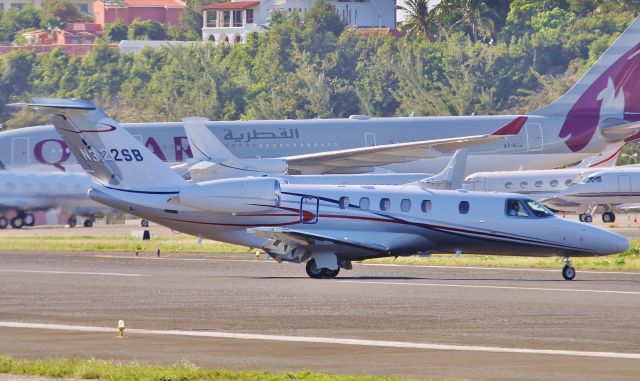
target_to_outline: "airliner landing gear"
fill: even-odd
[[[75,215],[71,215],[68,219],[67,224],[70,226],[68,227],[74,228],[77,224],[77,217]]]
[[[12,218],[11,217],[10,223],[13,229],[20,229],[25,225],[23,215],[21,214],[19,214]]]
[[[587,214],[580,214],[579,216],[579,220],[582,222],[591,223],[593,219],[591,215]]]
[[[25,213],[23,216],[24,226],[34,226],[35,224],[35,218],[33,214],[31,213]]]
[[[2,216],[0,216],[0,229],[3,230],[7,228],[9,223],[8,219],[6,217]]]
[[[83,225],[85,228],[89,228],[92,227],[95,221],[95,217],[93,216],[89,216],[88,218],[84,220]]]
[[[312,258],[307,262],[306,267],[306,271],[309,277],[316,279],[325,278],[335,278],[338,274],[340,270],[340,267],[334,270],[326,268],[321,268],[317,267],[315,260]]]
[[[575,277],[576,272],[575,271],[574,267],[572,266],[570,258],[566,257],[562,260],[565,264],[562,271],[563,278],[568,281],[573,280]]]
[[[614,223],[616,218],[614,213],[609,211],[602,214],[602,221],[605,223]]]

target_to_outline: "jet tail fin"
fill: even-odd
[[[430,177],[420,181],[423,186],[434,189],[460,189],[464,180],[468,153],[467,149],[459,149],[454,154],[445,169],[439,173]]]
[[[183,118],[184,127],[193,155],[193,161],[203,161],[222,162],[236,158],[214,134],[204,125],[210,120],[203,117],[190,117],[188,118]]]
[[[33,108],[49,116],[57,131],[69,147],[83,169],[103,184],[123,188],[146,188],[169,187],[183,185],[185,181],[142,144],[105,113],[90,102],[78,100],[39,98],[34,98],[32,103],[13,104],[12,106]]]

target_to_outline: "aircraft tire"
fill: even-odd
[[[337,269],[333,270],[325,268],[322,269],[324,279],[325,278],[334,278],[339,274],[340,270],[339,266]]]
[[[17,217],[13,217],[10,221],[11,226],[15,229],[19,229],[23,227],[24,225],[24,219],[20,216],[15,216]]]
[[[580,222],[584,222],[585,214],[579,214],[579,220]]]
[[[84,219],[83,225],[85,228],[89,228],[93,226],[93,221],[90,219],[86,219],[85,221]]]
[[[314,259],[312,258],[307,262],[306,267],[306,271],[308,276],[314,279],[319,279],[324,277],[324,269],[318,268]]]
[[[23,215],[24,226],[34,226],[35,224],[35,218],[33,214],[31,213],[27,213]]]
[[[602,221],[605,223],[611,223],[615,222],[615,214],[612,212],[606,212],[602,214]]]
[[[570,281],[574,279],[576,274],[575,270],[572,266],[568,265],[565,265],[563,268],[562,273],[563,277],[565,280]]]
[[[584,220],[584,222],[588,223],[592,223],[593,219],[594,218],[590,215],[585,215]]]
[[[7,218],[3,216],[1,216],[0,219],[0,230],[3,230],[7,228],[9,224],[9,222]]]
[[[72,228],[76,227],[77,223],[77,218],[74,216],[72,216],[68,218],[67,224]]]
[[[142,219],[140,223],[141,225],[141,227],[149,227],[149,221],[145,219]]]

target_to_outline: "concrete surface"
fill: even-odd
[[[557,270],[477,269],[375,265],[354,265],[354,270],[342,272],[336,280],[308,280],[302,265],[279,264],[264,258],[258,262],[250,255],[178,255],[137,258],[128,253],[22,253],[0,252],[0,353],[26,358],[61,356],[169,363],[186,360],[202,367],[223,367],[237,369],[308,370],[344,374],[369,374],[411,377],[523,380],[637,380],[640,373],[640,273],[615,273],[578,271],[575,282],[566,282],[561,279],[560,265]],[[68,330],[35,328],[8,328],[1,325],[18,322],[71,325]],[[125,339],[115,339],[116,322],[123,318],[130,332]],[[382,341],[378,346],[339,342],[338,338]],[[245,337],[236,334],[276,335],[284,339]],[[113,328],[105,331],[82,331],[81,326]],[[161,330],[156,334],[133,332],[133,329]],[[224,337],[192,337],[200,333]]]

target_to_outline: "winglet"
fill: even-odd
[[[517,135],[520,131],[526,122],[528,118],[524,116],[519,116],[512,121],[508,123],[502,127],[492,133],[492,135],[504,136],[507,135]]]

